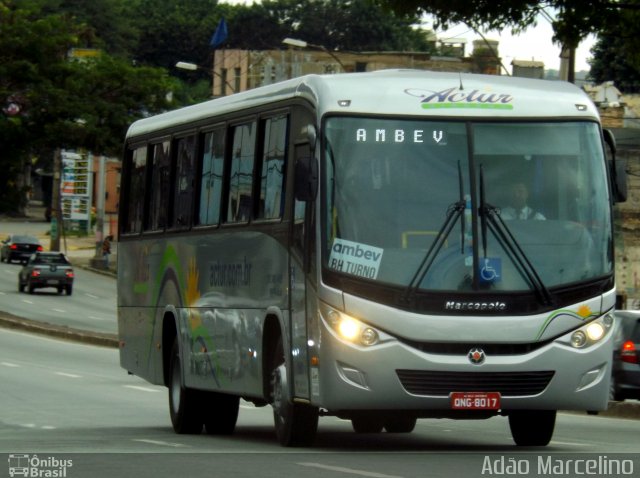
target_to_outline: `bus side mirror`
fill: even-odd
[[[627,186],[626,163],[616,160],[616,150],[617,150],[615,138],[611,130],[604,129],[603,134],[605,142],[609,148],[609,151],[611,159],[609,163],[609,175],[612,181],[612,190],[615,202],[626,202],[628,193]]]
[[[301,157],[296,159],[295,170],[295,198],[300,201],[306,202],[315,200],[318,189],[318,167],[317,162],[314,157]]]
[[[626,167],[626,163],[619,160],[613,162],[612,165],[613,175],[612,173],[613,183],[613,190],[615,202],[625,202],[628,196],[627,179]]]

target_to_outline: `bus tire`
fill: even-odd
[[[550,441],[554,431],[556,416],[556,410],[515,410],[510,412],[508,417],[510,428],[514,442],[519,446],[546,446]]]
[[[169,406],[172,425],[175,432],[179,434],[197,434],[201,433],[203,425],[203,418],[201,414],[201,396],[198,391],[191,389],[182,386],[182,374],[177,337],[173,343],[170,360],[169,381]]]
[[[411,433],[414,429],[416,425],[417,421],[417,417],[407,416],[398,416],[385,422],[384,426],[385,430],[389,433]]]
[[[357,433],[378,433],[382,432],[384,425],[383,421],[377,418],[370,415],[366,415],[364,416],[358,416],[351,419],[353,429]]]
[[[202,402],[202,406],[204,421],[204,425],[207,433],[214,435],[229,435],[233,433],[236,425],[239,409],[239,397],[231,395],[214,392],[201,392]]]
[[[281,445],[287,447],[310,446],[315,439],[317,431],[319,413],[318,408],[305,404],[292,402],[290,396],[286,363],[284,356],[282,338],[280,337],[277,345],[271,370],[270,392],[273,410],[275,429],[278,440]]]

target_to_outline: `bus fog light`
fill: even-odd
[[[377,333],[373,328],[367,327],[361,332],[361,344],[368,346],[373,345],[377,343],[379,338]]]
[[[586,335],[582,330],[578,330],[573,333],[571,338],[571,342],[572,346],[576,348],[580,348],[584,346],[586,343],[587,339]]]
[[[604,335],[605,331],[602,325],[597,322],[593,322],[587,326],[586,331],[588,337],[592,342],[599,341]]]

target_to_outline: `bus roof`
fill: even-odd
[[[374,72],[325,75],[308,75],[201,103],[136,121],[129,129],[127,138],[157,132],[217,116],[293,98],[304,98],[316,107],[319,118],[326,113],[444,117],[507,118],[578,118],[599,120],[597,109],[585,92],[568,82],[476,74],[414,70],[380,70]]]

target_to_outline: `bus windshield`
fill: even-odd
[[[514,122],[432,121],[353,117],[330,117],[325,120],[323,176],[323,263],[325,273],[432,291],[471,291],[475,290],[524,291],[552,288],[596,279],[612,273],[612,232],[609,194],[599,126],[592,122]]]

